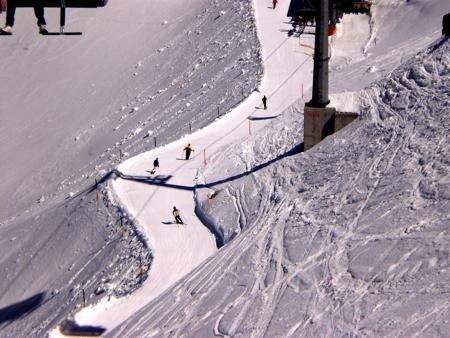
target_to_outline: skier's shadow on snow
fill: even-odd
[[[189,191],[193,191],[200,188],[209,188],[226,183],[231,182],[254,173],[286,157],[292,156],[304,152],[304,145],[305,144],[301,143],[285,153],[278,156],[264,163],[260,164],[256,166],[251,169],[239,174],[234,175],[226,178],[211,182],[202,184],[197,184],[190,186],[181,185],[168,183],[168,180],[173,176],[171,175],[163,176],[157,180],[153,177],[134,175],[128,175],[123,173],[116,169],[112,172],[118,177],[128,180],[135,181],[152,185],[176,189]]]
[[[0,309],[0,329],[8,325],[8,324],[5,325],[1,323],[12,322],[21,318],[22,317],[27,315],[37,309],[42,303],[44,299],[45,293],[41,292],[24,300]]]

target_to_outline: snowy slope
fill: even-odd
[[[212,258],[112,332],[111,336],[339,336],[347,334],[377,336],[445,336],[449,329],[450,306],[446,282],[449,278],[449,173],[449,42],[438,44],[410,59],[404,60],[439,37],[439,11],[445,6],[443,2],[433,2],[435,11],[427,18],[436,23],[413,42],[406,38],[408,49],[393,56],[389,63],[383,62],[387,52],[365,53],[366,40],[373,32],[358,25],[359,17],[342,24],[356,24],[361,31],[359,45],[339,44],[338,38],[334,48],[346,61],[336,61],[332,82],[335,90],[358,90],[375,78],[382,80],[359,93],[333,95],[331,100],[340,104],[346,97],[360,107],[361,119],[307,153],[300,153],[299,140],[291,135],[301,129],[302,101],[284,112],[283,119],[275,119],[271,126],[248,140],[227,148],[202,170],[201,180],[219,192],[211,203],[205,201],[212,188],[197,190],[197,201],[204,219],[210,221],[227,244]],[[410,4],[398,2],[390,8],[393,14],[405,12],[418,14],[427,4],[418,1]],[[392,46],[404,37],[379,34],[377,39],[389,39]],[[401,61],[406,63],[384,79],[390,68]],[[396,27],[380,21],[386,32]],[[371,67],[384,63],[385,69]]]
[[[262,55],[265,74],[258,93],[254,93],[229,114],[212,125],[169,145],[142,154],[122,163],[118,168],[120,178],[115,179],[111,187],[125,205],[130,215],[146,235],[154,257],[149,276],[141,289],[126,299],[104,301],[98,306],[82,310],[75,318],[80,324],[100,325],[110,330],[128,316],[159,295],[194,269],[201,263],[216,252],[215,241],[211,233],[194,214],[195,206],[193,193],[199,167],[211,156],[220,151],[223,145],[248,136],[249,132],[256,132],[297,99],[298,92],[289,90],[293,88],[300,88],[299,84],[311,75],[312,69],[312,60],[308,54],[293,58],[292,54],[306,49],[297,44],[296,40],[287,38],[286,33],[291,25],[285,21],[283,8],[275,12],[269,11],[263,2],[255,5],[255,13],[258,24],[258,36],[262,44]],[[178,228],[171,223],[171,209],[175,205],[182,210],[182,217],[187,223],[186,227]],[[193,158],[188,161],[183,160],[182,148],[189,142],[195,147]],[[159,158],[161,166],[153,176],[148,173],[149,167],[155,157]],[[261,109],[262,92],[269,97],[269,107],[266,111]]]
[[[446,281],[449,277],[449,174],[449,46],[448,42],[432,53],[426,51],[395,72],[388,80],[375,85],[362,93],[363,119],[350,128],[327,140],[313,151],[278,161],[267,169],[258,170],[252,178],[225,187],[209,217],[234,202],[228,213],[236,209],[239,223],[221,223],[243,232],[224,249],[214,268],[220,271],[222,263],[225,273],[218,272],[200,286],[195,279],[180,286],[178,290],[187,289],[203,294],[196,307],[186,306],[193,314],[208,313],[208,319],[191,329],[187,324],[192,317],[181,322],[188,326],[168,324],[157,314],[151,314],[150,328],[164,328],[165,332],[184,329],[189,337],[197,332],[219,332],[224,335],[269,336],[339,336],[347,334],[374,336],[445,336],[449,328],[449,289]],[[262,151],[256,139],[254,156],[246,161],[263,158],[267,147]],[[226,298],[212,296],[225,288],[231,292]],[[213,169],[207,173],[211,180],[216,180]],[[175,307],[161,311],[177,311]],[[184,313],[187,308],[178,304]],[[123,328],[129,332],[131,325]]]
[[[310,152],[276,160],[273,165],[253,172],[250,177],[226,185],[208,210],[210,218],[217,217],[217,225],[240,233],[211,260],[113,332],[112,336],[169,336],[173,335],[194,336],[340,336],[346,334],[377,336],[445,336],[449,329],[450,310],[448,281],[450,277],[449,256],[449,159],[449,46],[448,42],[432,53],[425,52],[398,70],[386,81],[373,86],[365,92],[363,119]],[[242,156],[242,147],[236,147],[234,159],[242,167],[263,159],[270,144],[262,149],[258,145],[266,139],[284,144],[286,140],[264,134],[249,145],[255,149],[254,157]],[[216,168],[206,170],[207,180],[216,180]]]
[[[333,103],[350,98],[365,109],[362,120],[311,152],[300,155],[302,102],[284,111],[290,100],[277,107],[284,114],[261,133],[215,157],[215,166],[210,160],[201,177],[206,183],[249,171],[249,175],[225,184],[212,205],[201,205],[210,189],[197,191],[202,214],[233,239],[212,258],[120,326],[114,334],[159,336],[264,335],[329,335],[356,332],[369,335],[445,336],[448,331],[448,212],[448,102],[448,44],[431,54],[422,54],[392,75],[389,82],[380,82],[360,95],[333,95]],[[103,9],[108,19],[100,22],[107,32],[125,30],[119,40],[107,39],[105,31],[79,50],[100,64],[111,62],[102,75],[96,66],[89,68],[107,87],[95,92],[90,111],[99,102],[100,115],[77,124],[64,118],[51,131],[63,128],[68,150],[80,145],[93,150],[93,159],[72,152],[77,164],[64,162],[66,152],[55,156],[41,176],[50,183],[43,190],[20,170],[23,159],[1,169],[11,173],[2,195],[11,208],[2,207],[2,271],[8,271],[2,280],[1,310],[12,304],[20,306],[22,319],[0,323],[1,336],[41,335],[80,302],[80,288],[86,286],[90,297],[104,276],[118,275],[132,277],[123,284],[136,283],[140,255],[148,259],[148,254],[130,228],[118,227],[122,212],[113,209],[108,200],[98,206],[92,184],[97,168],[111,168],[121,147],[132,154],[152,147],[153,128],[147,122],[158,109],[155,126],[165,123],[166,141],[188,132],[186,115],[195,104],[208,107],[206,121],[193,123],[194,129],[214,119],[218,101],[230,107],[234,100],[221,100],[230,94],[239,101],[243,83],[250,92],[258,78],[258,54],[253,30],[242,30],[242,16],[249,17],[238,1],[225,1],[181,7],[172,2],[137,2],[134,8],[123,2]],[[335,42],[336,55],[344,56],[345,61],[336,61],[331,81],[336,91],[358,91],[373,80],[385,77],[394,67],[437,38],[445,1],[382,1],[386,15],[416,17],[421,13],[427,14],[426,26],[410,22],[401,34],[392,35],[393,28],[378,15],[378,31],[365,30],[357,51]],[[49,41],[25,33],[33,29],[22,24],[30,11],[19,15],[15,38],[0,46],[13,51],[21,67],[13,68],[13,57],[2,63],[2,76],[20,86],[11,92],[2,84],[2,96],[15,100],[1,106],[2,134],[8,136],[5,156],[23,155],[23,146],[16,148],[15,130],[24,123],[23,133],[39,140],[50,131],[46,125],[32,135],[35,125],[5,112],[16,107],[19,115],[37,106],[31,103],[49,99],[59,86],[52,87],[48,94],[34,88],[50,72],[39,73],[24,85],[25,74],[16,72],[37,60],[42,67],[41,55],[58,47],[60,39],[48,50]],[[169,90],[166,74],[178,64],[183,73],[173,72],[174,79],[192,85],[192,101],[170,100],[180,88],[176,80]],[[178,23],[192,39],[175,39],[177,28],[169,32],[170,37],[159,36],[162,27],[172,27],[170,17],[177,11],[184,18]],[[54,100],[54,115],[73,106],[84,112],[83,99],[71,92],[68,107]],[[12,221],[3,221],[3,217],[15,215],[43,194],[47,203]],[[133,45],[136,34],[148,28],[139,21],[136,26],[122,18],[139,17],[149,25],[147,37]],[[166,61],[154,88],[147,87],[158,59]],[[36,149],[26,150],[24,159],[38,158],[33,167],[46,166],[36,152],[43,147],[37,141]],[[83,190],[85,178],[76,172],[82,168],[91,189],[62,202],[69,192]],[[403,40],[405,44],[388,59],[381,43],[390,46]],[[202,57],[215,59],[229,50],[222,68]],[[217,21],[232,14],[234,18],[223,32]],[[23,84],[30,96],[23,103],[16,94]],[[79,68],[61,64],[59,70],[73,70],[69,77],[77,78]],[[98,53],[100,40],[106,43],[109,59]],[[204,72],[217,81],[211,87],[204,86]],[[55,199],[49,198],[63,177],[67,177]],[[19,183],[28,178],[17,197],[9,198]],[[249,37],[235,41],[229,37],[246,31]],[[54,167],[62,162],[62,176],[53,176]],[[108,74],[124,61],[129,68]],[[211,89],[207,102],[200,100],[206,87]],[[166,101],[175,117],[166,118]],[[147,41],[156,36],[156,43],[147,49]],[[4,128],[5,115],[13,123]],[[202,68],[202,63],[211,65],[210,72]],[[152,52],[147,68],[142,66]],[[29,302],[19,302],[36,294]],[[427,97],[419,102],[413,96]],[[111,110],[104,110],[112,99]],[[108,271],[120,266],[123,271]],[[132,81],[142,75],[136,86]],[[146,21],[154,12],[155,20]],[[127,245],[138,241],[137,247]],[[150,130],[150,138],[143,137]]]
[[[2,186],[2,219],[15,215],[44,195],[53,194],[56,188],[66,185],[83,174],[88,176],[111,155],[117,157],[121,148],[123,152],[134,153],[153,147],[153,137],[157,136],[160,145],[187,132],[190,121],[194,130],[207,124],[216,117],[217,105],[223,113],[242,99],[242,89],[246,95],[255,88],[258,74],[257,44],[245,42],[255,39],[249,24],[238,40],[232,40],[237,23],[242,23],[242,9],[231,7],[231,2],[211,4],[203,0],[190,0],[179,6],[177,2],[136,0],[128,3],[116,1],[101,9],[69,10],[68,29],[84,31],[84,36],[42,37],[36,35],[32,10],[18,9],[15,31],[13,37],[2,37],[0,71],[2,78],[0,111],[1,115],[0,133],[2,144],[0,156],[9,160],[1,162],[0,170],[5,174],[5,182]],[[56,30],[57,12],[49,10],[48,21],[52,30]],[[142,142],[143,137],[150,131],[152,137]],[[253,75],[243,77],[244,71]],[[221,11],[228,14],[220,18]]]
[[[188,133],[190,121],[193,131],[216,119],[218,105],[222,115],[256,87],[260,77],[259,48],[247,5],[234,1],[213,2],[197,0],[187,0],[182,7],[175,1],[135,1],[111,1],[106,8],[94,10],[69,10],[68,30],[83,31],[83,36],[43,37],[37,34],[32,10],[18,8],[14,36],[1,38],[0,133],[0,168],[4,175],[0,187],[0,271],[0,310],[21,309],[0,323],[0,335],[19,336],[25,332],[32,336],[39,336],[55,325],[82,303],[82,292],[84,288],[88,304],[97,301],[96,293],[122,295],[134,289],[145,279],[150,261],[150,251],[107,193],[105,186],[108,170],[118,164],[120,150],[126,157],[154,147],[154,136],[160,145]],[[47,10],[50,30],[57,30],[57,11]],[[101,181],[97,195],[94,179]]]

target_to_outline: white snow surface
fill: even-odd
[[[149,277],[138,291],[124,298],[104,298],[97,306],[85,308],[74,317],[80,325],[98,325],[107,328],[106,337],[196,337],[227,336],[250,337],[377,336],[447,337],[450,330],[450,214],[450,41],[439,42],[441,17],[450,10],[449,0],[375,0],[371,16],[347,15],[338,27],[338,36],[331,39],[330,100],[337,109],[360,112],[360,119],[307,152],[302,152],[303,104],[310,99],[313,34],[289,35],[291,28],[285,15],[290,2],[281,0],[274,11],[269,0],[254,0],[255,17],[262,51],[264,77],[258,91],[213,124],[167,145],[128,159],[117,167],[117,177],[110,182],[110,192],[120,199],[130,218],[146,237],[153,256]],[[79,78],[75,78],[72,95],[60,96],[71,86],[63,79],[52,87],[56,94],[47,106],[60,110],[68,128],[56,131],[50,142],[58,143],[63,135],[68,141],[57,151],[69,157],[71,147],[87,145],[105,125],[113,134],[128,131],[129,135],[117,137],[118,150],[125,139],[134,151],[143,141],[142,136],[156,133],[144,123],[124,125],[131,117],[149,109],[146,105],[160,98],[161,113],[167,101],[177,116],[204,104],[215,108],[215,98],[203,102],[200,94],[178,99],[175,91],[194,84],[201,92],[220,86],[216,74],[211,82],[203,68],[221,60],[215,53],[232,50],[234,43],[242,44],[248,27],[239,27],[243,35],[218,42],[219,52],[206,48],[178,79],[167,79],[160,75],[157,88],[146,86],[152,66],[132,44],[119,47],[128,63],[117,64],[118,57],[108,60],[109,50],[97,51],[96,42],[112,37],[106,29],[128,27],[123,33],[162,30],[161,37],[171,41],[166,45],[153,45],[154,58],[183,54],[170,32],[194,18],[196,11],[183,9],[176,1],[158,1],[154,23],[146,18],[153,13],[149,4],[132,23],[134,6],[122,2],[123,16],[111,21],[82,50],[78,39],[71,50],[84,51],[68,68],[80,68]],[[17,134],[16,119],[2,121],[2,141],[12,137],[11,149],[1,149],[5,154],[16,153],[17,160],[2,163],[5,172],[28,159],[20,150],[43,134],[32,134],[33,124],[51,124],[55,121],[27,114],[37,108],[34,99],[44,91],[45,85],[34,87],[52,66],[52,61],[69,53],[72,42],[66,40],[59,46],[48,41],[42,44],[24,35],[17,42],[9,39],[7,44],[23,46],[14,51],[30,56],[16,65],[17,73],[29,66],[34,54],[43,68],[28,82],[21,84],[22,76],[8,77],[12,87],[31,93],[28,99],[2,86],[2,109],[19,108],[22,132],[30,131],[26,141]],[[53,166],[41,171],[39,183],[33,177],[21,179],[27,171],[25,164],[5,183],[4,192],[13,191],[17,184],[18,205],[25,205],[31,197],[21,193],[47,180]],[[242,82],[233,93],[224,93],[223,100],[240,98],[245,76],[257,78],[256,70],[248,65],[252,57],[243,56],[239,62],[224,69]],[[40,149],[30,159],[38,168],[45,167],[51,146]],[[108,91],[119,92],[116,76],[130,88],[112,103]],[[173,205],[178,207],[187,225],[175,226],[171,213]],[[173,118],[164,127],[187,129],[186,121]],[[190,161],[184,160],[182,150],[189,142],[195,150]],[[232,13],[221,9],[216,13],[218,25]],[[198,30],[185,33],[200,42],[206,34]],[[149,175],[155,156],[159,158],[161,168]],[[71,123],[78,125],[77,133],[65,135]],[[268,96],[268,110],[262,110],[261,97]],[[172,68],[185,67],[175,56]],[[120,123],[109,117],[110,113],[121,114]],[[91,109],[102,111],[94,118],[88,118]],[[49,198],[40,193],[36,195],[43,205]],[[16,37],[25,31],[19,23],[15,30]],[[196,17],[199,21],[212,14],[206,12]],[[143,95],[127,97],[139,89]],[[193,7],[205,1],[191,0]],[[85,76],[93,85],[86,89]],[[2,62],[15,56],[4,54]],[[64,170],[56,166],[59,179]],[[11,209],[17,201],[7,199]],[[120,67],[109,74],[108,67]],[[0,215],[12,214],[5,208]],[[235,0],[234,11],[242,0]],[[50,336],[60,335],[56,328]],[[106,60],[100,69],[98,60]],[[85,61],[95,59],[95,66]]]
[[[149,278],[141,289],[129,297],[84,310],[76,316],[78,323],[101,325],[113,330],[109,335],[118,337],[131,336],[341,336],[346,334],[369,336],[445,336],[450,331],[449,264],[450,156],[449,141],[450,117],[449,42],[416,54],[439,38],[439,15],[445,13],[446,1],[403,1],[375,2],[372,18],[348,15],[339,26],[340,32],[332,42],[331,102],[339,109],[360,112],[362,118],[306,153],[301,153],[302,107],[306,99],[298,101],[303,83],[305,92],[311,87],[311,36],[287,37],[288,25],[284,16],[289,3],[281,2],[275,11],[269,8],[269,1],[255,1],[255,14],[264,62],[264,77],[259,93],[254,93],[230,114],[204,129],[169,145],[132,158],[118,167],[122,177],[112,183],[113,188],[139,226],[146,234],[154,256]],[[173,204],[180,208],[187,225],[180,227],[169,224]],[[196,149],[190,161],[183,161],[182,148],[189,143]],[[147,173],[155,156],[159,158],[161,167],[153,177]],[[268,95],[268,111],[262,110],[260,101],[263,94]],[[223,246],[217,253],[211,229]],[[195,211],[209,229],[197,219]]]
[[[283,14],[287,8],[281,8],[276,12],[267,11],[266,5],[261,2],[254,6],[259,38],[262,44],[262,54],[265,72],[259,93],[254,93],[230,113],[212,125],[167,146],[144,153],[125,162],[117,168],[120,173],[135,181],[116,179],[113,183],[113,188],[139,226],[147,236],[154,257],[149,278],[142,288],[127,298],[102,303],[95,307],[82,310],[75,318],[79,324],[101,325],[110,329],[167,289],[217,251],[216,242],[214,236],[195,215],[194,187],[198,180],[198,169],[210,161],[210,157],[219,152],[223,146],[256,132],[297,100],[303,83],[305,92],[309,86],[306,81],[312,76],[312,60],[309,55],[300,52],[306,48],[297,45],[298,41],[287,37],[286,32],[290,27]],[[188,224],[181,227],[174,225],[171,211],[174,205],[181,210],[183,220]],[[184,160],[183,148],[190,142],[195,151],[189,161]],[[153,176],[148,173],[156,156],[161,166]],[[267,95],[269,109],[263,111],[261,99],[263,95]],[[300,53],[299,57],[293,57],[293,53]],[[274,26],[274,19],[279,23]],[[308,42],[312,44],[313,37]],[[290,89],[297,88],[297,92]]]

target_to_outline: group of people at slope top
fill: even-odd
[[[0,14],[2,11],[6,11],[6,22],[4,27],[0,29],[0,35],[12,35],[13,31],[12,29],[14,25],[15,20],[16,4],[16,0],[1,0],[0,7]],[[46,21],[44,15],[44,8],[41,4],[41,0],[35,0],[34,12],[37,19],[37,23],[39,31],[39,33],[43,35],[47,35],[48,31],[46,27]]]

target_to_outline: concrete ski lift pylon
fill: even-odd
[[[33,7],[37,5],[44,7],[56,8],[60,8],[60,33],[48,33],[48,35],[81,35],[82,32],[65,32],[66,8],[91,8],[104,7],[108,2],[108,0],[9,0],[14,1],[15,7]]]

